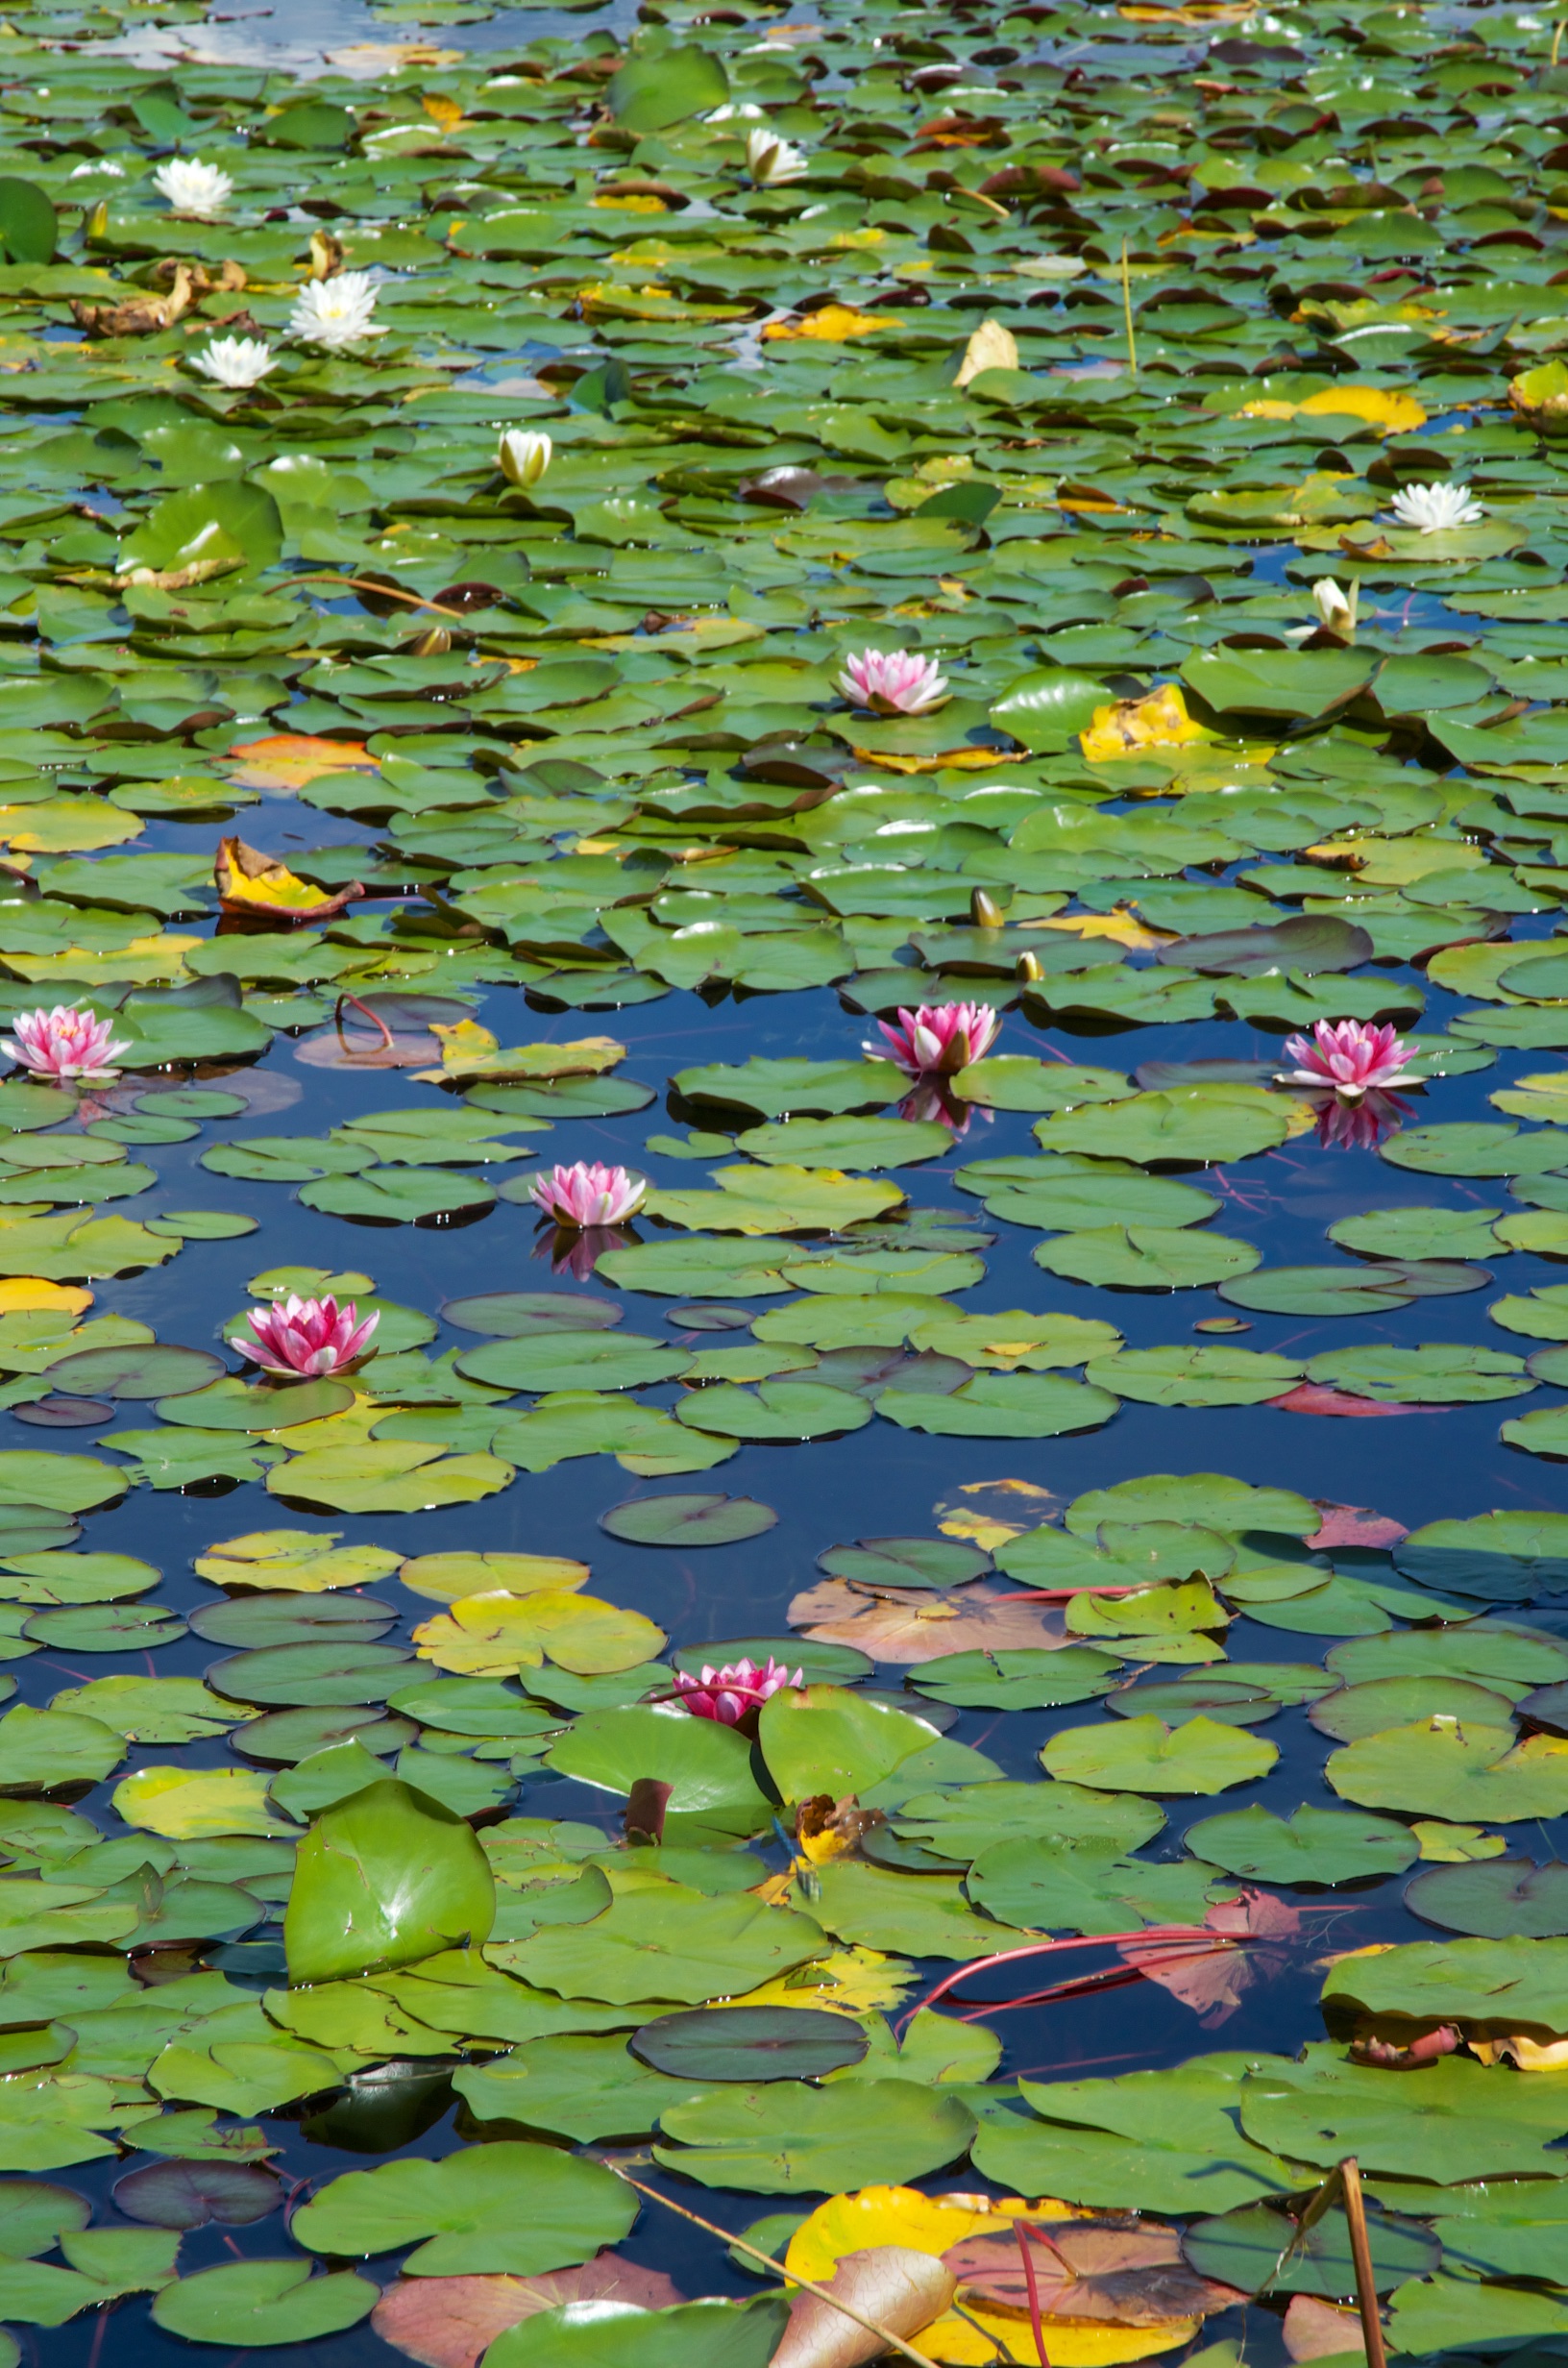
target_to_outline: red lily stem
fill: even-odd
[[[391,1048],[395,1042],[393,1033],[379,1014],[351,993],[345,991],[338,996],[334,1015],[334,1024],[341,1038],[343,1034],[341,1016],[345,1001],[361,1012],[380,1033],[384,1048]]]
[[[1043,2336],[1036,2270],[1029,2250],[1024,2223],[1017,2220],[1015,2224],[1015,2235],[1020,2251],[1027,2293],[1031,2333],[1040,2368],[1050,2368]]]
[[[1158,1943],[1172,1940],[1213,1944],[1216,1936],[1208,1926],[1173,1925],[1145,1927],[1111,1935],[1039,1941],[975,1961],[942,1979],[921,2004],[928,2010],[959,1983],[974,1975],[1015,1961],[1041,1955],[1138,1941]]]
[[[1096,1972],[1073,1977],[1044,1990],[1018,1998],[987,2003],[956,2018],[963,2023],[976,2022],[1001,2012],[1061,2001],[1140,1979],[1150,1966],[1197,1961],[1211,1955],[1223,1954],[1237,1943],[1227,1938],[1209,1948],[1187,1947],[1176,1953],[1150,1957],[1142,1961],[1129,1960]]]

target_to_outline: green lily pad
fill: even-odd
[[[1112,1790],[1146,1790],[1166,1794],[1213,1793],[1266,1774],[1278,1758],[1277,1746],[1201,1715],[1172,1729],[1152,1715],[1128,1721],[1120,1727],[1066,1729],[1054,1737],[1041,1755],[1048,1775]]]
[[[486,1938],[495,1913],[495,1882],[472,1831],[460,1818],[395,1779],[376,1783],[324,1814],[302,1843],[283,1932],[292,1982],[331,1981],[381,1967],[410,1963],[447,1948]]]
[[[1223,1235],[1146,1224],[1084,1227],[1038,1246],[1032,1254],[1037,1265],[1071,1280],[1122,1289],[1165,1291],[1229,1283],[1257,1267],[1261,1253],[1250,1244]]]
[[[310,2263],[294,2258],[266,2258],[222,2264],[163,2285],[152,2305],[155,2325],[188,2341],[262,2348],[290,2343],[318,2341],[353,2327],[368,2316],[379,2296],[375,2283],[347,2271],[315,2278]]]
[[[620,1894],[603,1911],[583,1924],[541,1929],[527,1939],[491,1943],[490,1961],[540,1986],[620,2004],[651,1999],[695,2005],[746,1992],[812,1960],[823,1947],[821,1927],[815,1919],[797,1912],[768,1908],[750,1892],[712,1898],[674,1882]]]
[[[462,1353],[456,1370],[474,1379],[509,1390],[549,1391],[638,1388],[675,1378],[690,1362],[689,1351],[668,1347],[649,1335],[595,1329],[582,1331],[550,1331],[537,1336],[501,1340]]]
[[[1540,1866],[1531,1860],[1508,1857],[1432,1867],[1406,1887],[1406,1907],[1424,1920],[1451,1931],[1490,1938],[1568,1935],[1568,1870],[1555,1861]]]
[[[774,1510],[752,1499],[716,1494],[676,1494],[632,1499],[600,1516],[600,1526],[613,1536],[640,1544],[681,1547],[733,1543],[764,1533],[777,1522]]]
[[[1357,2274],[1348,2221],[1342,2208],[1333,2208],[1305,2231],[1288,2212],[1264,2205],[1256,2205],[1198,2222],[1183,2233],[1183,2253],[1199,2274],[1247,2292],[1306,2293],[1336,2300],[1356,2290]],[[1404,2279],[1423,2278],[1436,2267],[1442,2250],[1435,2236],[1417,2222],[1391,2218],[1371,2205],[1364,2211],[1375,2289],[1382,2294]]]
[[[1463,1823],[1498,1823],[1559,1815],[1568,1810],[1568,1756],[1547,1737],[1533,1737],[1517,1743],[1512,1728],[1463,1724],[1440,1714],[1428,1720],[1370,1735],[1331,1755],[1325,1770],[1330,1784],[1342,1797],[1366,1805]]]
[[[927,1661],[905,1681],[917,1694],[958,1707],[1002,1710],[1033,1710],[1059,1707],[1105,1694],[1116,1681],[1120,1658],[1087,1646],[1070,1646],[1056,1650],[1024,1649],[959,1652]]]
[[[1332,1885],[1402,1870],[1418,1857],[1417,1844],[1406,1827],[1390,1819],[1302,1805],[1286,1820],[1258,1803],[1204,1819],[1189,1827],[1184,1838],[1188,1848],[1206,1861],[1244,1879],[1268,1883]]]
[[[291,2232],[311,2251],[341,2257],[367,2257],[415,2243],[404,2268],[410,2275],[435,2277],[504,2273],[525,2278],[584,2259],[625,2235],[638,2212],[633,2192],[602,2167],[546,2146],[502,2141],[450,2155],[441,2160],[405,2159],[333,2179],[295,2215]]]
[[[862,2061],[867,2052],[866,2035],[847,2017],[802,2007],[719,2008],[668,2015],[641,2027],[630,2040],[631,2053],[657,2071],[697,2084],[820,2079],[823,2074]]]
[[[1399,1542],[1394,1554],[1398,1568],[1418,1583],[1497,1602],[1525,1602],[1538,1594],[1568,1591],[1568,1515],[1499,1511],[1462,1520],[1442,1520],[1422,1525]]]
[[[900,2079],[818,2087],[779,2082],[759,2089],[732,2089],[666,2110],[662,2126],[670,2144],[653,2148],[656,2161],[701,2184],[757,2193],[828,2193],[876,2183],[901,2184],[962,2158],[975,2132],[974,2116],[963,2099]]]
[[[1527,1394],[1534,1385],[1521,1359],[1469,1344],[1429,1343],[1410,1348],[1362,1347],[1333,1351],[1311,1358],[1307,1368],[1309,1380],[1378,1401],[1433,1404],[1488,1403]]]
[[[1286,1393],[1300,1376],[1302,1368],[1284,1357],[1227,1347],[1204,1346],[1123,1350],[1112,1356],[1093,1360],[1086,1369],[1090,1382],[1124,1398],[1164,1406],[1217,1406],[1258,1404]]]
[[[1390,2082],[1385,2073],[1349,2061],[1337,2047],[1309,2044],[1300,2062],[1275,2061],[1243,2080],[1240,2101],[1241,2128],[1256,2142],[1325,2170],[1352,2153],[1368,2172],[1427,2179],[1445,2185],[1467,2178],[1542,2175],[1555,2167],[1545,2150],[1558,2134],[1551,2127],[1559,2109],[1551,2096],[1509,2080],[1506,2070],[1453,2054],[1424,2068],[1417,2083]]]

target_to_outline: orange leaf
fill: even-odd
[[[376,771],[380,763],[362,743],[286,733],[231,746],[228,755],[230,775],[239,785],[285,792],[298,790],[324,774],[346,769]]]

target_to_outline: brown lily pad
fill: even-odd
[[[385,2289],[372,2315],[373,2330],[383,2340],[427,2368],[472,2368],[502,2331],[526,2319],[561,2305],[587,2300],[610,2300],[652,2310],[680,2304],[685,2298],[665,2274],[639,2266],[604,2251],[588,2263],[528,2278],[498,2274],[404,2279]]]
[[[869,1586],[862,1582],[829,1579],[800,1592],[790,1605],[789,1621],[815,1640],[848,1644],[886,1664],[913,1665],[967,1650],[1057,1649],[1070,1642],[1060,1610],[1015,1600],[994,1588],[974,1586],[946,1591]]]
[[[1129,2327],[1154,2327],[1199,2319],[1245,2300],[1237,2290],[1196,2275],[1184,2259],[1176,2229],[1141,2219],[1111,2217],[1048,2224],[1019,2223],[1017,2235],[986,2235],[968,2239],[943,2256],[966,2301],[1027,2320],[1031,2304],[1019,2237],[1028,2244],[1041,2318],[1088,2320]]]

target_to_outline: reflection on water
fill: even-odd
[[[143,28],[108,46],[142,64],[173,59],[288,68],[306,79],[329,70],[369,77],[386,70],[385,44],[406,43],[477,52],[516,49],[541,37],[576,39],[600,29],[624,38],[638,22],[638,0],[608,0],[596,10],[499,7],[486,21],[452,24],[412,20],[388,21],[360,0],[230,0],[203,23]]]

